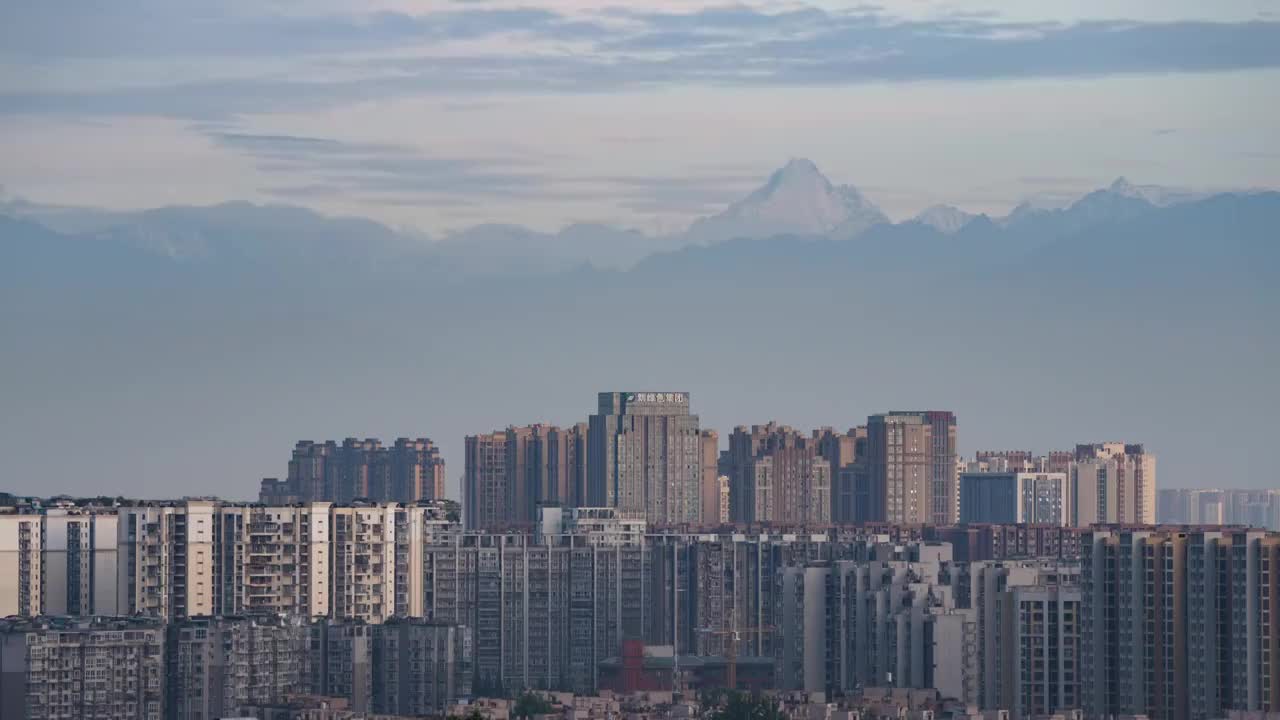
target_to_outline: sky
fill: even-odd
[[[122,0],[109,3],[0,3],[0,183],[6,196],[47,203],[122,209],[241,200],[304,205],[327,213],[360,215],[437,234],[484,222],[519,223],[546,230],[581,221],[614,223],[655,233],[674,232],[742,195],[790,157],[810,157],[835,182],[854,184],[897,220],[941,201],[972,211],[1002,213],[1027,196],[1071,197],[1125,175],[1136,182],[1202,189],[1280,186],[1280,3],[1242,0],[1145,2],[1082,0],[946,2],[895,0],[874,3],[661,1],[603,4],[573,0],[269,1]]]

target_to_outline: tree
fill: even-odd
[[[515,704],[512,714],[514,718],[531,718],[537,715],[543,715],[553,713],[554,709],[550,701],[540,695],[530,691],[526,692],[520,695]]]
[[[784,716],[780,708],[780,704],[776,698],[757,694],[751,695],[737,691],[727,691],[722,697],[723,701],[718,703],[711,708],[706,708],[712,712],[704,715],[708,720],[784,720]]]
[[[468,713],[464,716],[452,715],[447,716],[446,720],[488,720],[487,716],[476,707],[472,707]]]

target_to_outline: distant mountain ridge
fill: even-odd
[[[174,206],[134,212],[122,212],[40,205],[0,197],[0,213],[56,231],[67,242],[93,243],[97,255],[119,246],[181,264],[255,263],[268,268],[341,261],[357,269],[393,262],[436,271],[451,277],[546,275],[587,267],[605,270],[628,270],[652,256],[690,246],[707,246],[736,240],[784,237],[854,240],[881,226],[894,226],[889,217],[854,186],[833,184],[810,159],[794,158],[772,173],[760,187],[719,213],[694,220],[686,232],[657,237],[601,224],[573,224],[551,234],[516,225],[484,224],[454,232],[433,241],[419,233],[394,230],[376,221],[355,217],[329,217],[301,207],[231,202],[210,206]],[[1050,209],[1023,202],[1002,218],[987,218],[950,205],[934,205],[901,224],[917,224],[960,239],[975,221],[1041,238],[1077,231],[1092,224],[1133,218],[1156,209],[1197,202],[1212,196],[1206,193],[1151,185],[1136,185],[1121,177],[1107,187],[1090,192],[1064,208]]]

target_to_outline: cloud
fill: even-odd
[[[615,8],[572,15],[544,7],[497,7],[472,3],[424,13],[378,12],[362,15],[299,15],[235,12],[239,5],[133,0],[71,12],[55,3],[16,3],[0,24],[0,58],[46,66],[101,58],[85,88],[0,84],[0,113],[157,114],[189,118],[225,118],[259,112],[314,109],[351,102],[423,95],[477,97],[498,93],[605,93],[668,86],[836,86],[870,82],[1092,76],[1126,73],[1198,72],[1280,67],[1280,22],[1016,22],[980,14],[951,14],[928,20],[901,20],[873,6],[831,11],[809,6],[775,13],[746,6],[707,8],[690,12],[658,12]],[[188,59],[199,70],[184,73],[180,62],[164,80],[139,87],[123,58]],[[243,57],[261,59],[262,71],[245,73]],[[218,76],[220,63],[239,63],[236,74]]]
[[[531,194],[547,182],[547,177],[533,169],[531,163],[514,156],[499,158],[432,155],[418,148],[395,144],[346,142],[325,138],[275,134],[259,134],[197,127],[217,146],[252,157],[259,171],[307,180],[264,188],[264,192],[281,197],[308,198],[358,196],[376,203],[393,203],[397,198],[412,197],[424,202],[430,198],[450,198],[446,204],[468,203],[475,197],[511,197]]]
[[[5,10],[4,23],[0,23],[0,57],[31,58],[215,57],[219,56],[323,54],[376,50],[479,38],[516,32],[561,39],[599,36],[604,28],[542,8],[469,8],[418,14],[382,11],[365,14],[335,14],[313,15],[282,14],[236,2],[204,4],[186,1],[128,0],[124,2],[78,4],[74,9],[51,3],[17,3]]]
[[[496,198],[511,200],[599,200],[639,212],[694,214],[719,210],[760,182],[761,172],[691,172],[678,175],[578,175],[554,172],[543,165],[547,157],[514,149],[502,157],[461,157],[437,155],[406,145],[341,141],[309,136],[242,132],[213,125],[194,125],[217,146],[252,157],[259,172],[288,179],[260,189],[263,193],[293,201],[313,201],[356,197],[377,205],[452,208],[477,207]]]
[[[596,176],[565,179],[569,184],[594,188],[604,196],[611,198],[619,206],[639,213],[695,215],[721,211],[729,203],[741,198],[744,192],[760,183],[762,174],[756,172],[739,174],[714,173],[655,176]]]

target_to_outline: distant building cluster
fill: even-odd
[[[462,491],[468,529],[515,529],[533,526],[539,506],[613,507],[625,516],[644,519],[651,527],[715,527],[725,524],[785,524],[817,526],[879,522],[898,524],[1029,523],[1084,527],[1096,523],[1154,523],[1156,519],[1156,458],[1138,443],[1078,444],[1074,451],[1055,451],[1039,457],[1027,451],[981,452],[968,461],[957,454],[957,417],[949,411],[898,411],[869,416],[866,424],[843,432],[824,427],[810,432],[775,423],[734,427],[722,449],[718,432],[701,427],[686,392],[600,392],[595,413],[585,422],[565,427],[537,424],[467,436]]]
[[[445,463],[437,447],[428,439],[398,438],[391,447],[385,447],[376,439],[361,440],[350,438],[340,444],[333,441],[321,443],[302,441],[295,447],[285,480],[271,478],[262,480],[260,499],[264,504],[282,505],[301,502],[322,501],[349,503],[356,499],[410,503],[445,498]]]
[[[1280,489],[1247,490],[1235,489],[1167,489],[1159,491],[1159,506],[1158,517],[1160,522],[1175,524],[1229,524],[1280,530]]]

